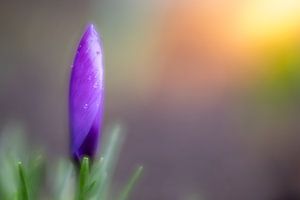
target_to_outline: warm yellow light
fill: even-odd
[[[275,42],[285,42],[293,38],[299,34],[300,26],[300,0],[250,0],[242,6],[237,17],[238,23],[237,27],[238,29],[238,34],[239,34],[250,42],[266,43]]]

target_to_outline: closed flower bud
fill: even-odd
[[[94,158],[98,147],[100,130],[102,125],[103,112],[104,108],[103,104],[104,96],[104,77],[103,54],[100,37],[99,36],[93,25],[89,25],[86,30],[80,41],[72,67],[69,92],[69,116],[70,124],[71,146],[71,151],[74,161],[80,161],[85,156],[92,158]]]

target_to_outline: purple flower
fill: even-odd
[[[70,123],[71,149],[72,155],[75,161],[81,161],[82,157],[87,156],[91,158],[94,157],[98,147],[99,135],[99,130],[101,127],[103,115],[104,83],[103,50],[102,52],[101,40],[93,25],[89,25],[81,39],[77,51],[72,68],[69,92],[69,115]]]

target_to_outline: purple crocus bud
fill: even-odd
[[[101,127],[103,115],[104,83],[103,51],[101,45],[101,40],[93,25],[89,25],[81,39],[77,51],[72,68],[69,92],[69,114],[70,124],[71,146],[72,155],[75,161],[81,161],[82,157],[87,156],[91,158],[94,157],[98,147],[99,137],[99,130]]]

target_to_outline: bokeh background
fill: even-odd
[[[70,68],[78,40],[88,23],[94,23],[102,35],[105,52],[106,74],[106,103],[105,126],[120,121],[125,125],[127,132],[116,175],[115,189],[125,181],[136,164],[143,164],[146,172],[131,199],[156,200],[201,200],[293,200],[300,199],[300,11],[300,0],[294,0],[130,0],[50,0],[30,0],[24,1],[0,0],[0,130],[2,134],[9,134],[8,127],[18,125],[32,144],[43,147],[52,161],[61,156],[68,157],[68,132],[67,99]]]

